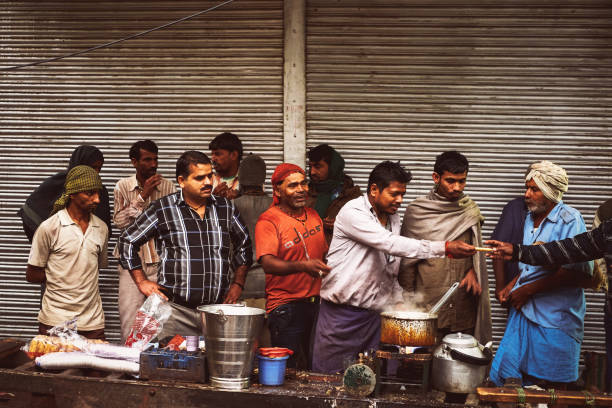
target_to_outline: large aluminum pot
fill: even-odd
[[[405,346],[421,347],[432,346],[436,344],[437,322],[437,314],[417,312],[395,311],[381,313],[381,342],[384,343]]]
[[[492,353],[490,349],[491,342],[483,347],[474,337],[468,334],[454,333],[444,337],[439,347],[434,351],[432,369],[432,381],[433,387],[441,391],[456,393],[471,393],[484,381],[488,366],[492,358]]]
[[[226,389],[237,389],[248,388],[258,338],[263,327],[265,311],[261,309],[230,304],[214,304],[198,307],[205,328],[204,333],[208,366],[210,374],[211,384],[216,387]]]

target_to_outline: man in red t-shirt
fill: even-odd
[[[288,362],[290,367],[307,368],[310,364],[310,339],[318,309],[321,278],[329,273],[330,269],[323,260],[328,248],[325,238],[321,219],[315,210],[305,207],[308,189],[304,170],[293,164],[283,163],[277,167],[271,179],[273,187],[273,205],[261,215],[256,225],[255,235],[256,245],[256,255],[266,274],[266,307],[268,315],[272,346],[291,348],[295,353]]]

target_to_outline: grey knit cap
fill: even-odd
[[[238,178],[241,186],[261,186],[264,184],[266,176],[266,165],[264,160],[260,156],[251,154],[242,159],[239,167]]]

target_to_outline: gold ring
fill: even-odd
[[[318,272],[320,277],[323,277],[323,273],[320,269]]]

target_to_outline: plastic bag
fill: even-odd
[[[49,353],[58,352],[85,351],[89,345],[107,343],[103,340],[87,339],[77,333],[76,318],[56,326],[49,330],[49,335],[37,335],[29,342],[25,344],[22,348],[27,354],[32,359]]]
[[[89,343],[84,347],[82,351],[90,355],[108,359],[114,359],[139,362],[140,358],[140,349],[117,345],[115,344],[101,344]]]
[[[82,352],[72,352],[68,353],[54,353],[35,358],[35,365],[43,369],[53,369],[60,370],[72,368],[90,368],[99,370],[131,374],[135,375],[139,373],[139,363],[131,361],[102,358],[97,356],[93,356]]]
[[[151,339],[158,335],[161,331],[164,323],[168,320],[172,312],[171,306],[158,294],[155,293],[147,298],[137,313],[125,344],[128,347],[136,348],[140,350],[144,350]]]

